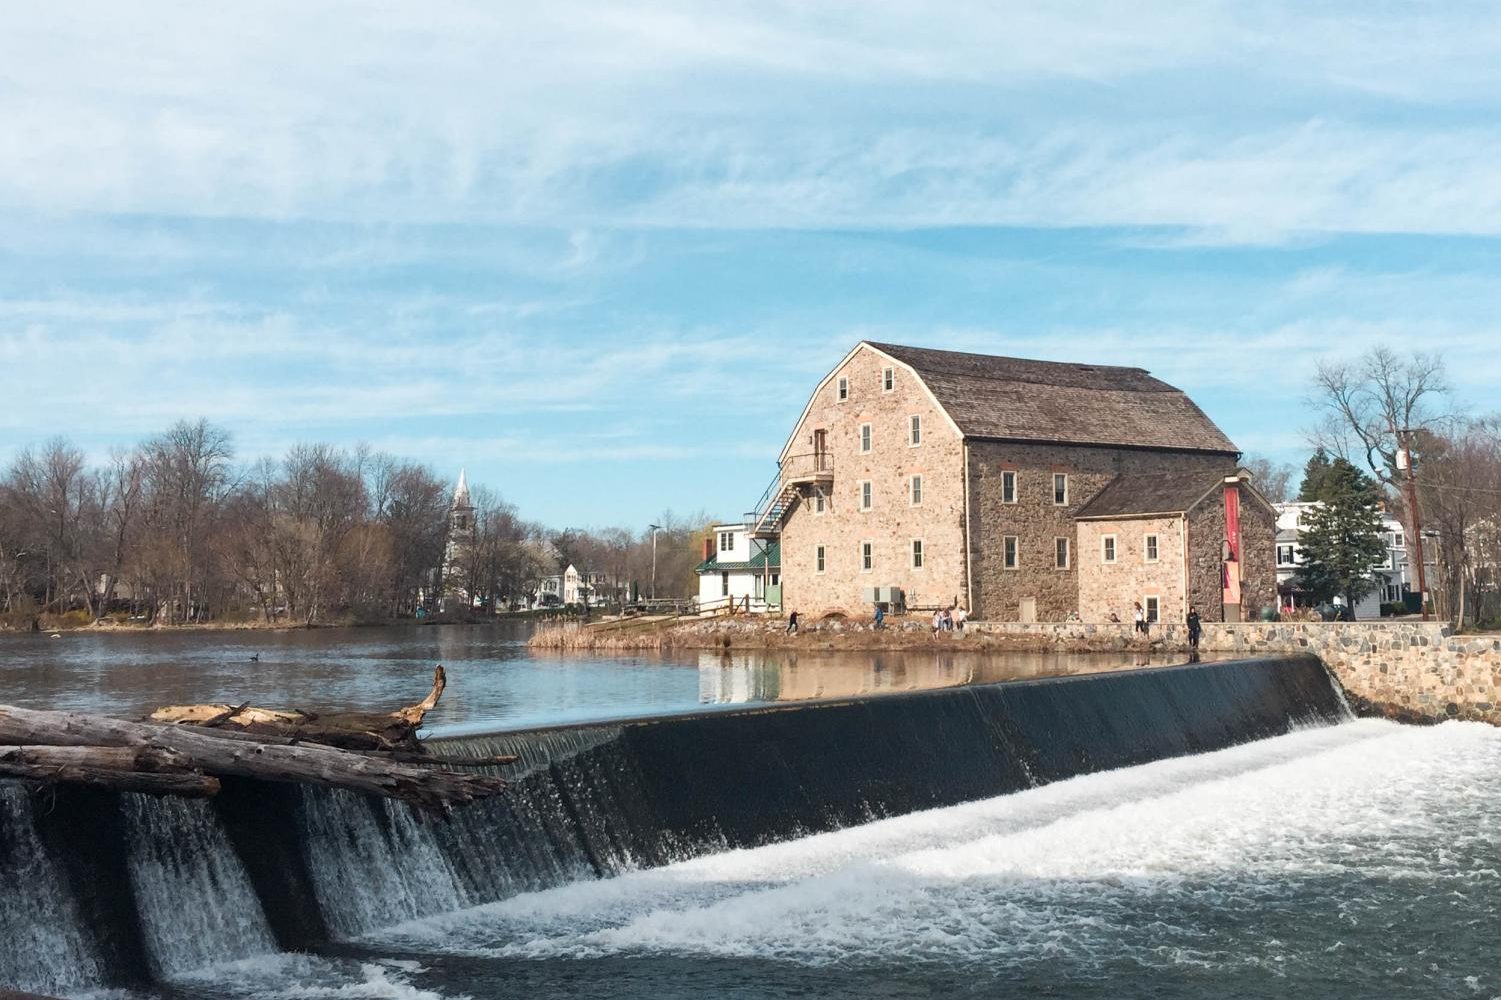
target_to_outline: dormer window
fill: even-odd
[[[849,397],[849,382],[847,377],[840,377],[837,381],[837,400],[841,402],[846,401]]]
[[[733,550],[734,532],[724,531],[718,533],[719,549],[720,552],[728,552]]]

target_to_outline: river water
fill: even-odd
[[[64,996],[120,1000],[413,1000],[890,997],[1270,998],[1501,997],[1501,729],[1463,722],[1423,728],[1353,719],[1213,752],[1085,775],[1019,792],[748,849],[721,851],[651,869],[630,869],[471,906],[430,831],[389,805],[360,821],[377,824],[359,843],[398,853],[365,856],[331,808],[305,833],[329,852],[317,866],[320,889],[362,903],[360,920],[329,919],[339,941],[308,953],[281,953],[209,804],[124,802],[129,875],[158,986],[98,992],[97,955],[87,941],[56,932],[78,922],[44,841],[28,837],[26,818],[50,806],[1,787],[13,840],[0,835],[0,886],[25,898],[0,901],[0,966]],[[434,720],[440,732],[457,733],[732,705],[884,692],[1136,666],[1128,657],[967,656],[959,653],[535,656],[516,629],[481,627],[300,632],[20,637],[0,641],[0,702],[137,714],[165,701],[252,699],[275,704],[387,705],[420,697],[434,661],[449,666],[453,684]],[[403,869],[398,887],[423,898],[390,900],[368,872]]]
[[[842,697],[1128,668],[1144,664],[1137,654],[970,654],[954,651],[955,640],[931,652],[876,653],[787,651],[686,652],[592,655],[528,649],[529,625],[520,624],[266,631],[91,632],[0,636],[0,704],[139,717],[164,704],[249,702],[272,707],[386,710],[420,700],[430,688],[434,664],[444,664],[449,680],[447,692],[427,721],[433,733],[446,735],[688,711],[709,707]]]
[[[1420,729],[1367,720],[1300,732],[1227,750],[1095,774],[1024,792],[750,850],[727,852],[606,880],[577,883],[387,929],[316,955],[271,955],[189,975],[153,998],[560,998],[833,997],[1332,998],[1501,996],[1496,930],[1501,912],[1501,730],[1465,722]]]

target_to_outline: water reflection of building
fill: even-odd
[[[1009,652],[986,655],[946,651],[911,651],[881,652],[757,650],[732,652],[702,651],[698,659],[700,703],[707,704],[733,704],[846,698],[951,687],[967,684],[1024,680],[1119,670],[1144,665],[1129,654],[1068,654]]]

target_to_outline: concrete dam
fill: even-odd
[[[709,853],[766,844],[1034,788],[1075,776],[1220,749],[1350,718],[1340,691],[1318,659],[1308,657],[1252,660],[978,686],[861,699],[589,724],[441,740],[449,752],[519,755],[505,795],[459,810],[447,821],[419,817],[405,805],[338,792],[231,779],[213,801],[166,800],[67,787],[30,796],[15,786],[0,790],[0,984],[55,993],[162,982],[207,965],[355,939],[382,928],[553,887],[647,869]]]

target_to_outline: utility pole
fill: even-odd
[[[1410,428],[1403,428],[1399,432],[1399,449],[1397,453],[1397,464],[1399,471],[1405,471],[1404,487],[1409,514],[1411,535],[1409,549],[1415,559],[1418,587],[1420,594],[1422,620],[1426,622],[1429,618],[1424,547],[1416,484],[1415,466],[1410,449]]]
[[[652,534],[652,559],[651,590],[650,595],[653,602],[656,599],[655,588],[657,561],[657,532],[661,530],[661,526],[656,524],[649,524]]]

